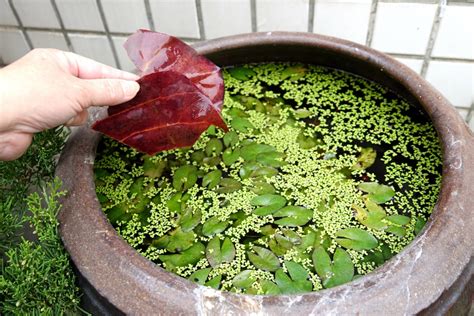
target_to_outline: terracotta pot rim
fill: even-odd
[[[95,193],[92,170],[96,146],[101,137],[87,126],[79,129],[71,137],[62,154],[56,174],[62,178],[68,194],[63,201],[63,209],[60,215],[62,239],[81,276],[96,288],[102,297],[120,310],[127,313],[147,313],[159,310],[178,313],[245,312],[282,313],[291,305],[292,312],[308,313],[312,311],[346,313],[400,312],[398,305],[393,302],[396,293],[402,293],[404,299],[400,298],[408,313],[416,313],[436,306],[463,275],[469,283],[472,278],[472,255],[473,243],[468,231],[474,231],[474,136],[455,110],[443,96],[422,78],[410,69],[387,55],[361,45],[344,40],[315,34],[286,32],[264,32],[232,36],[195,44],[196,50],[219,63],[227,57],[228,64],[238,64],[247,61],[271,61],[286,60],[282,54],[287,53],[297,60],[293,52],[301,52],[302,58],[311,58],[311,52],[320,53],[322,63],[331,66],[331,56],[340,56],[344,67],[351,68],[355,64],[365,65],[369,70],[361,66],[359,71],[384,80],[405,91],[410,98],[422,106],[430,117],[441,139],[443,151],[443,178],[440,196],[429,221],[420,235],[399,254],[374,271],[359,279],[335,288],[299,295],[254,296],[217,291],[200,286],[157,267],[150,261],[143,257],[119,237],[102,212]],[[246,56],[245,52],[270,52],[274,48],[276,55]],[[444,249],[452,248],[452,253],[436,253],[437,247]],[[91,116],[93,120],[101,113],[94,112]],[[437,272],[441,273],[438,280],[432,276]],[[434,270],[428,274],[425,268]],[[115,271],[108,269],[109,264]],[[97,260],[89,257],[96,256]]]

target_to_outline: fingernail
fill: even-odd
[[[121,82],[125,97],[129,99],[133,98],[137,93],[139,91],[140,87],[138,83],[134,81],[123,81]]]

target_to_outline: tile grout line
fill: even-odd
[[[311,33],[314,32],[314,25],[315,7],[315,1],[317,0],[309,0],[308,15],[308,29],[307,31]]]
[[[82,30],[72,29],[67,29],[66,32],[74,34],[89,35],[105,35],[108,34],[104,31]],[[55,28],[33,27],[25,27],[25,30],[40,31],[59,33],[62,31]],[[108,31],[111,36],[116,36],[127,37],[131,34],[128,32],[112,32]],[[16,26],[4,25],[0,25],[0,31],[5,30],[21,30]],[[180,37],[180,39],[183,39],[187,41],[198,41],[201,39],[197,38]]]
[[[206,39],[204,23],[203,18],[203,14],[201,0],[195,0],[196,11],[199,30],[199,32],[200,40],[204,40]]]
[[[151,9],[150,0],[144,0],[144,3],[147,17],[149,25],[149,27],[151,31],[155,31],[155,26],[153,18]]]
[[[16,9],[13,3],[13,0],[8,0],[9,5],[13,14],[14,14],[15,18],[16,19],[18,24],[18,28],[21,32],[30,50],[34,49],[34,47],[30,38],[26,31],[26,30]]]
[[[373,38],[373,34],[375,25],[377,12],[378,6],[378,0],[372,0],[371,7],[371,9],[369,17],[367,32],[366,37],[366,46],[371,47],[372,42]]]
[[[257,32],[257,11],[256,0],[250,0],[250,4],[251,22],[251,28],[252,32]]]
[[[60,26],[61,33],[62,33],[67,46],[70,52],[75,52],[74,48],[65,27],[62,17],[60,13],[57,5],[56,0],[50,0],[52,6],[56,16],[58,22]]]
[[[114,42],[113,42],[111,34],[110,34],[104,11],[101,0],[96,0],[96,2],[98,9],[103,25],[105,32],[105,34],[108,40],[112,53],[117,68],[121,69],[121,65],[118,56]]]
[[[435,42],[438,34],[439,28],[444,12],[445,8],[447,4],[447,0],[440,0],[436,11],[427,45],[420,75],[425,79],[427,72]]]

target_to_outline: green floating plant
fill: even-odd
[[[211,126],[191,148],[171,150],[152,156],[142,155],[107,138],[99,146],[95,169],[97,195],[104,211],[121,236],[143,255],[166,269],[201,285],[238,293],[271,295],[303,293],[341,285],[371,271],[400,251],[421,231],[435,203],[440,184],[441,153],[435,130],[421,112],[385,89],[361,78],[337,71],[309,65],[280,63],[237,66],[224,70],[226,90],[222,114],[231,129],[226,133]]]

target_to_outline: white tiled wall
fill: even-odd
[[[14,15],[10,9],[8,2],[8,0],[0,0],[0,20],[1,24],[6,25],[17,25],[17,22],[14,16]]]
[[[365,45],[368,27],[372,0],[356,0],[352,1],[342,0],[322,0],[316,2],[315,6],[314,21],[314,32],[337,37],[354,41]]]
[[[203,18],[205,33],[207,38],[213,38],[242,33],[248,33],[252,31],[251,13],[249,0],[230,0],[226,1],[212,0],[201,0],[201,3],[203,11]],[[229,16],[230,11],[232,13],[230,19]]]
[[[444,9],[444,15],[441,21],[438,36],[433,51],[433,56],[440,57],[450,57],[474,59],[474,6],[449,6]]]
[[[436,5],[432,4],[400,3],[380,3],[377,12],[372,45],[375,48],[385,52],[407,54],[424,54],[426,50],[436,10]]]
[[[17,30],[8,31],[4,31],[0,32],[0,47],[1,57],[4,63],[8,64],[16,60],[20,56],[22,56],[28,52],[29,50],[28,46],[21,32]]]
[[[454,104],[469,105],[474,103],[474,63],[453,62],[437,61],[432,61],[429,65],[426,79],[430,82],[439,90]]]
[[[112,32],[132,33],[139,28],[149,28],[149,24],[147,18],[144,1],[128,0],[102,0],[102,4],[104,9],[104,13],[107,21],[109,30]]]
[[[474,0],[458,1],[432,0],[54,0],[11,0],[15,13],[7,0],[0,0],[0,63],[9,64],[34,47],[51,47],[67,50],[68,46],[57,16],[62,20],[70,41],[70,47],[76,52],[114,66],[119,66],[132,72],[134,68],[122,46],[127,35],[139,28],[149,28],[152,24],[157,30],[180,37],[188,43],[255,30],[264,32],[281,30],[288,31],[313,32],[342,38],[368,45],[391,55],[424,77],[442,92],[459,109],[461,114],[474,125],[474,110],[468,111],[474,104]],[[111,34],[106,33],[107,27]]]
[[[70,34],[70,39],[73,46],[76,52],[77,53],[96,60],[111,66],[115,66],[115,63],[112,51],[106,36],[98,35],[72,34]]]
[[[34,48],[54,48],[62,50],[68,50],[67,44],[65,39],[62,33],[42,31],[38,31],[32,30],[27,32],[31,40],[32,44]]]
[[[159,30],[166,33],[173,34],[176,36],[191,38],[200,38],[196,6],[196,2],[193,0],[149,0],[153,17],[155,23],[155,27]]]
[[[78,30],[97,31],[104,31],[103,23],[102,23],[97,4],[95,0],[56,0],[57,5],[63,20],[66,29]]]
[[[421,73],[423,61],[422,59],[401,58],[396,58],[396,59],[410,68],[419,74]]]
[[[48,0],[15,0],[14,5],[16,10],[19,15],[24,26],[31,27],[42,27],[55,28],[60,27],[50,1]]]
[[[256,2],[257,24],[257,31],[295,31],[304,32],[308,31],[308,16],[309,0],[294,0],[290,1],[280,0],[261,0]]]

